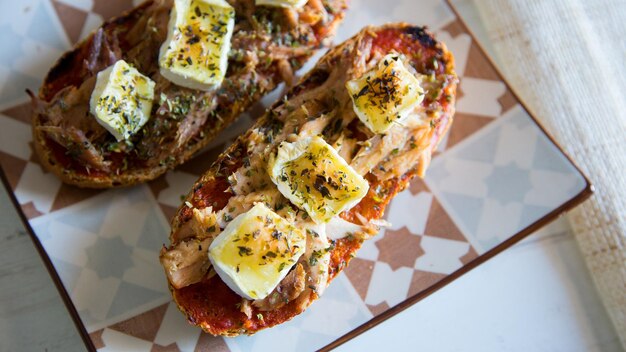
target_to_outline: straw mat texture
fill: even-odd
[[[622,343],[626,350],[626,97],[626,1],[620,0],[585,1],[581,0],[481,0],[475,2],[487,29],[504,72],[522,98],[550,132],[590,178],[596,189],[593,197],[568,215],[578,243]]]

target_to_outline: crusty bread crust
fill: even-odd
[[[457,79],[454,69],[454,58],[443,43],[439,42],[424,28],[401,23],[377,27],[368,27],[352,38],[329,51],[307,75],[287,93],[285,100],[278,101],[249,131],[241,136],[223,153],[206,173],[198,180],[173,218],[170,239],[172,247],[184,240],[177,235],[192,219],[192,208],[202,209],[211,206],[214,212],[224,208],[232,195],[227,188],[226,178],[240,166],[252,130],[261,130],[271,124],[274,112],[286,106],[301,106],[292,102],[304,103],[299,97],[306,96],[312,100],[326,102],[329,95],[337,97],[327,89],[316,90],[332,80],[341,77],[333,84],[342,88],[346,78],[352,78],[350,72],[360,59],[366,60],[373,51],[377,51],[376,57],[391,51],[401,52],[414,62],[419,73],[436,72],[441,77],[442,89],[438,95],[429,97],[433,106],[439,106],[440,112],[431,120],[429,148],[425,149],[429,158],[431,152],[449,129],[453,118]],[[202,281],[182,288],[175,288],[170,284],[170,290],[178,307],[191,324],[197,325],[210,334],[226,336],[249,335],[290,320],[302,312],[314,301],[319,298],[315,291],[306,290],[296,299],[272,311],[259,311],[252,307],[252,314],[246,315],[235,306],[241,299],[223,283],[218,275],[208,275]],[[421,161],[416,164],[406,165],[406,172],[398,176],[384,179],[378,178],[373,170],[365,176],[370,185],[369,193],[355,207],[341,214],[343,219],[359,224],[361,219],[374,220],[382,218],[385,208],[394,196],[405,188],[413,177],[422,175],[428,161]],[[329,282],[344,269],[366,238],[356,236],[349,236],[335,240],[330,251]],[[376,189],[386,190],[381,196]],[[311,96],[312,91],[320,93]],[[332,74],[340,72],[338,77]]]
[[[45,127],[50,119],[44,106],[52,101],[59,92],[71,86],[78,88],[97,73],[84,68],[88,66],[87,61],[97,59],[91,64],[101,67],[109,66],[101,61],[109,59],[100,57],[106,43],[100,43],[102,31],[109,33],[116,32],[116,28],[128,28],[134,24],[145,20],[146,14],[154,8],[171,6],[172,0],[148,0],[135,8],[107,21],[71,50],[63,55],[51,69],[45,79],[37,97],[29,92],[33,101],[34,111],[32,120],[34,148],[44,168],[58,176],[64,183],[87,188],[106,188],[128,186],[153,180],[167,171],[187,161],[208,145],[221,131],[235,121],[238,116],[285,79],[280,63],[273,63],[263,89],[244,98],[234,100],[226,111],[219,116],[219,123],[208,121],[200,133],[196,135],[182,148],[172,148],[166,163],[125,169],[110,170],[105,172],[81,167],[77,168],[62,160],[63,150],[59,151],[59,147],[41,127]],[[343,17],[346,7],[346,0],[328,0],[335,5],[335,11],[323,27],[316,25],[315,33],[320,36],[298,49],[298,54],[283,59],[296,68],[300,66],[323,44],[327,44]],[[245,9],[253,0],[232,0],[231,3],[238,3]],[[209,114],[214,110],[208,107],[204,113]],[[124,58],[127,53],[120,53]]]
[[[91,177],[65,168],[56,162],[51,150],[47,147],[44,133],[33,128],[33,138],[35,151],[38,156],[40,162],[45,169],[51,172],[61,179],[62,182],[79,187],[84,188],[103,189],[117,187],[129,186],[150,181],[165,173],[169,168],[165,166],[148,169],[143,169],[133,173],[126,173],[118,175],[112,174],[107,176]],[[210,142],[210,138],[203,144],[181,155],[181,164],[192,157],[196,152]]]

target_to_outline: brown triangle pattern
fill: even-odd
[[[141,314],[129,319],[113,325],[109,327],[110,329],[135,337],[152,342],[157,334],[166,311],[169,304],[165,304]]]
[[[180,350],[175,342],[171,344],[166,346],[162,346],[154,343],[150,351],[153,352],[180,352]]]
[[[87,18],[87,14],[82,10],[78,9],[55,0],[51,2],[66,33],[72,44],[75,44],[80,38],[81,33]]]
[[[89,334],[91,340],[93,344],[96,349],[100,349],[105,347],[105,344],[102,338],[102,336],[104,329],[100,329]]]
[[[506,113],[508,111],[512,108],[519,103],[519,102],[514,95],[511,90],[507,87],[505,94],[498,98],[498,102],[499,102],[502,108],[502,114]]]
[[[435,197],[432,201],[430,210],[426,224],[425,231],[425,235],[442,238],[453,240],[466,242],[465,238],[461,232],[447,213]]]
[[[499,81],[501,80],[497,72],[494,68],[490,63],[488,59],[483,53],[480,49],[475,40],[472,40],[468,55],[467,64],[466,68],[464,72],[464,77],[469,77],[490,80]]]
[[[408,297],[413,296],[421,292],[430,287],[448,275],[422,271],[420,270],[415,270],[412,277],[408,292]]]
[[[422,192],[430,192],[430,191],[424,180],[418,177],[416,177],[410,182],[409,187],[409,191],[410,191],[412,195],[416,195]]]
[[[368,308],[373,315],[376,316],[390,309],[389,305],[385,302],[383,302],[377,305],[367,305]]]
[[[462,24],[460,20],[456,19],[452,22],[451,22],[442,28],[445,31],[449,33],[452,38],[454,38],[461,34],[462,34],[466,33],[465,29]]]
[[[95,0],[93,6],[92,11],[102,16],[103,20],[107,20],[115,16],[119,16],[125,11],[127,11],[133,8],[133,0]]]
[[[397,231],[391,230],[387,230],[384,237],[376,242],[376,246],[379,250],[378,260],[387,263],[394,271],[402,267],[406,267],[413,268],[416,259],[425,253],[420,244],[421,240],[421,237],[411,233],[406,227],[403,227]]]
[[[22,174],[27,164],[27,162],[21,159],[15,157],[9,154],[0,151],[0,165],[2,168],[11,188],[11,189],[15,190]]]
[[[446,148],[448,149],[479,130],[494,120],[492,118],[481,116],[465,113],[455,113],[455,120],[450,129]]]
[[[369,260],[358,258],[353,258],[350,262],[348,266],[344,270],[346,275],[360,296],[362,300],[365,300],[372,275],[374,266],[374,262]]]
[[[25,123],[29,125],[31,124],[32,112],[32,106],[30,102],[25,103],[21,104],[11,107],[0,112],[0,113],[14,119]]]
[[[36,208],[33,202],[29,202],[21,205],[22,210],[27,219],[31,220],[45,214],[36,209]]]
[[[475,249],[471,246],[470,247],[467,253],[463,256],[458,259],[464,264],[462,265],[466,265],[479,256]]]
[[[216,337],[203,332],[200,336],[194,351],[197,352],[203,352],[207,351],[218,352],[228,352],[229,349],[224,340],[224,338],[220,337]]]
[[[100,194],[103,190],[80,188],[68,185],[62,183],[56,195],[53,203],[51,208],[51,212],[67,207]]]

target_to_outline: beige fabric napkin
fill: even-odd
[[[597,287],[623,345],[626,350],[626,71],[626,0],[474,0],[486,27],[504,73],[530,109],[589,177],[595,187],[595,195],[568,215],[576,238]]]

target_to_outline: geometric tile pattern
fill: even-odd
[[[373,317],[345,276],[340,276],[324,293],[323,297],[314,303],[314,309],[310,309],[288,322],[250,337],[230,339],[217,338],[204,333],[189,324],[173,303],[167,303],[126,320],[91,333],[92,340],[96,341],[96,347],[106,351],[134,350],[139,351],[215,351],[247,351],[251,350],[266,351],[305,351],[319,349]]]
[[[32,219],[31,224],[67,289],[88,331],[92,331],[169,301],[170,296],[158,262],[158,253],[167,236],[168,223],[159,209],[154,207],[155,202],[147,186],[141,186],[129,189],[104,192],[97,196],[50,214]]]
[[[384,217],[392,224],[366,243],[346,269],[311,308],[290,322],[250,337],[226,339],[212,337],[189,325],[171,302],[157,252],[167,240],[169,221],[184,194],[224,147],[250,126],[254,117],[281,95],[281,87],[220,135],[200,156],[146,185],[110,191],[85,190],[61,184],[56,177],[41,168],[32,149],[30,125],[31,108],[24,89],[36,91],[47,70],[61,54],[107,19],[137,5],[142,0],[28,0],[19,2],[0,1],[0,41],[4,47],[0,54],[0,164],[10,187],[53,264],[96,347],[101,351],[312,350],[322,347],[388,309],[425,290],[573,197],[584,185],[584,179],[532,121],[443,0],[381,2],[377,0],[354,1],[338,33],[336,43],[348,38],[367,24],[376,25],[398,20],[429,26],[454,54],[460,80],[454,125],[439,146],[425,180],[415,180],[392,201]]]
[[[376,236],[365,243],[345,272],[372,313],[376,315],[412,296],[422,291],[475,258],[477,254],[474,249],[443,210],[434,196],[421,180],[415,180],[408,189],[396,196],[389,206],[387,220],[391,222],[391,227],[383,230]]]
[[[485,252],[541,218],[585,189],[585,181],[559,151],[536,126],[520,106],[516,106],[500,117],[497,121],[476,133],[455,147],[448,150],[444,157],[434,160],[425,179],[426,184],[438,195],[438,200],[453,217],[461,230],[479,253]]]

